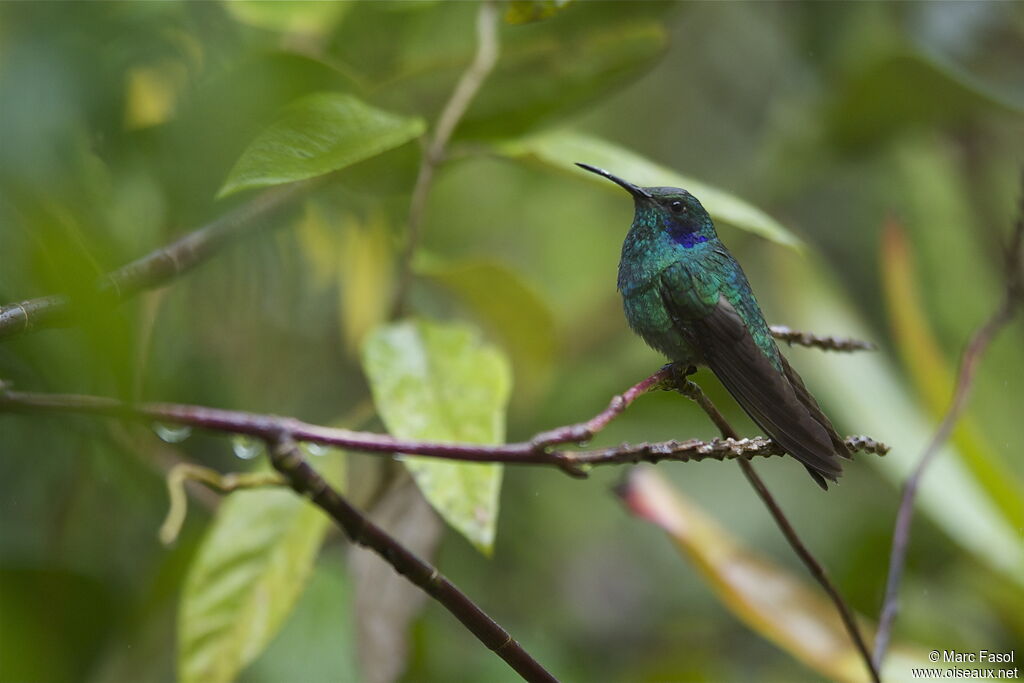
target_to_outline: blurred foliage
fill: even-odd
[[[384,328],[425,126],[431,126],[475,51],[475,3],[386,1],[345,3],[6,3],[0,14],[0,303],[63,291],[77,296],[76,326],[0,341],[0,378],[22,389],[82,392],[270,412],[331,424],[375,398],[381,427],[403,435],[485,440],[516,439],[595,414],[615,394],[664,362],[627,331],[614,287],[615,263],[631,214],[628,199],[571,170],[573,161],[599,163],[635,182],[684,183],[708,204],[773,323],[875,340],[880,352],[849,357],[796,349],[787,353],[842,432],[871,434],[896,446],[887,458],[860,457],[827,495],[810,486],[797,463],[781,458],[759,466],[772,489],[858,613],[878,614],[900,482],[923,447],[947,402],[960,347],[1001,296],[999,250],[1021,189],[1024,8],[1012,3],[828,3],[512,2],[504,6],[499,62],[463,118],[428,201],[410,306],[422,321]],[[354,659],[353,585],[340,560],[343,539],[325,531],[318,513],[285,490],[196,498],[176,547],[164,549],[155,538],[166,507],[163,473],[182,459],[227,472],[251,468],[228,439],[203,433],[162,442],[152,430],[81,418],[0,414],[0,681],[164,681],[174,677],[178,658],[220,647],[241,681],[365,680]],[[498,519],[498,467],[482,483],[469,476],[462,484],[484,498],[481,522],[463,495],[428,496],[449,521],[494,555],[486,560],[459,534],[447,534],[436,564],[564,680],[815,680],[818,674],[752,631],[715,595],[707,571],[682,561],[656,530],[628,517],[606,491],[621,472],[597,469],[586,483],[538,468],[504,468],[502,516]],[[923,482],[896,637],[914,649],[1007,650],[1024,640],[1020,402],[1024,392],[1024,325],[1018,320],[998,338],[981,364],[968,416]],[[167,287],[112,309],[89,295],[94,278],[250,200],[262,185],[331,174],[276,230],[259,231]],[[790,551],[734,465],[661,465],[690,501],[692,519],[715,518],[746,552],[795,568]],[[407,680],[513,680],[513,674],[442,609],[430,603],[413,627]],[[701,414],[675,395],[646,396],[601,436],[601,443],[715,435]],[[177,616],[218,583],[196,581],[215,559],[227,592],[207,607],[226,626],[215,639],[198,639],[197,623]],[[352,497],[373,502],[382,459],[329,453],[314,460],[325,469],[347,460]],[[755,431],[709,374],[697,377],[742,431]],[[403,329],[408,343],[362,367],[360,348],[383,350]],[[433,362],[458,369],[459,389],[428,370]],[[446,418],[472,408],[472,427]],[[271,602],[254,602],[257,584],[274,593]]]
[[[632,513],[664,530],[701,573],[709,585],[738,616],[767,638],[774,641],[829,679],[839,681],[859,681],[865,678],[865,664],[849,636],[833,604],[818,588],[793,575],[774,563],[749,551],[684,496],[672,489],[670,484],[652,469],[641,467],[632,473],[618,493]],[[896,652],[881,675],[901,678],[910,666],[928,667],[925,653],[921,652]],[[871,643],[873,629],[861,623],[860,627],[867,641]],[[814,624],[815,637],[808,637],[808,624]]]
[[[241,669],[255,659],[277,633],[284,620],[289,616],[308,578],[330,522],[325,514],[285,488],[238,491],[229,495],[219,508],[185,578],[179,618],[179,680],[200,682],[233,681]],[[330,465],[337,470],[343,462],[335,457]]]

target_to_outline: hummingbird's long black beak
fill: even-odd
[[[614,175],[603,169],[583,163],[576,162],[576,165],[586,170],[606,178],[626,189],[630,194],[637,198],[653,199],[652,195],[642,188],[632,184]]]

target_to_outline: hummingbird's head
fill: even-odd
[[[621,186],[633,196],[635,204],[634,225],[643,227],[649,230],[662,230],[676,243],[687,248],[717,237],[711,218],[698,199],[684,189],[671,187],[638,187],[602,169],[582,163],[577,163],[581,168],[602,176]]]

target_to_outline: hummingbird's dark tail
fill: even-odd
[[[788,453],[803,463],[813,478],[823,489],[827,489],[827,480],[836,481],[841,473],[841,458],[850,458],[849,450],[804,385],[800,377],[780,353],[781,372],[757,345],[735,310],[723,297],[716,308],[708,315],[692,323],[698,332],[693,341],[699,346],[706,363],[749,416]]]
[[[852,458],[848,448],[827,417],[821,410],[815,398],[809,393],[798,374],[791,366],[786,359],[780,352],[780,356],[785,374],[801,403],[805,407],[812,418],[822,426],[828,435],[836,454],[846,459]],[[827,491],[827,483],[821,474],[811,467],[805,465],[806,469],[819,486]]]

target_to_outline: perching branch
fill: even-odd
[[[298,494],[307,496],[336,521],[353,543],[369,548],[378,554],[399,573],[436,600],[457,618],[479,640],[494,652],[527,681],[551,682],[557,680],[525,651],[514,638],[435,568],[414,554],[365,517],[335,490],[305,461],[296,444],[286,433],[268,439],[268,450],[272,464]]]
[[[966,405],[973,383],[978,363],[991,342],[1001,329],[1008,324],[1024,302],[1024,194],[1023,192],[1018,216],[1006,253],[1006,285],[1001,305],[972,336],[964,349],[951,403],[938,427],[922,453],[903,490],[894,529],[885,594],[875,641],[874,663],[879,668],[886,654],[891,636],[892,625],[898,611],[898,595],[909,542],[915,497],[925,471],[952,432]]]
[[[399,264],[399,279],[391,317],[397,317],[403,310],[412,278],[412,260],[421,237],[423,218],[436,167],[444,160],[447,145],[454,131],[497,61],[499,48],[498,29],[499,15],[495,0],[484,0],[480,6],[476,21],[477,50],[471,63],[458,82],[443,109],[435,126],[433,135],[424,151],[410,202],[406,240]]]
[[[876,683],[880,683],[879,673],[873,661],[866,643],[861,634],[852,612],[822,566],[802,541],[777,502],[771,494],[747,457],[737,459],[739,464],[749,482],[770,511],[776,523],[797,555],[833,601],[847,631],[864,661],[872,680]],[[726,438],[738,439],[737,433],[697,384],[689,380],[685,380],[679,391],[695,401],[705,412]]]
[[[96,284],[96,293],[110,298],[112,303],[119,303],[130,298],[141,291],[158,287],[205,261],[227,243],[242,234],[264,224],[299,195],[307,191],[313,181],[306,181],[271,189],[257,196],[251,201],[210,223],[185,235],[176,241],[152,252],[102,277]],[[73,322],[74,296],[60,294],[41,297],[0,307],[0,339],[43,328],[67,326]]]
[[[384,434],[313,425],[294,418],[227,410],[194,405],[163,403],[128,403],[110,398],[86,395],[21,392],[0,387],[0,412],[43,413],[70,413],[184,426],[222,433],[243,435],[265,440],[286,432],[295,442],[307,442],[364,452],[390,455],[400,453],[460,461],[557,466],[575,476],[587,476],[583,467],[641,462],[719,460],[740,457],[783,455],[783,451],[773,442],[766,438],[713,440],[709,441],[693,440],[619,445],[614,447],[581,451],[552,449],[557,445],[578,444],[589,440],[642,394],[663,384],[668,370],[663,369],[612,399],[609,407],[587,422],[566,426],[540,433],[528,441],[494,445],[406,440]],[[889,448],[867,437],[853,436],[846,440],[851,449],[884,455]]]

